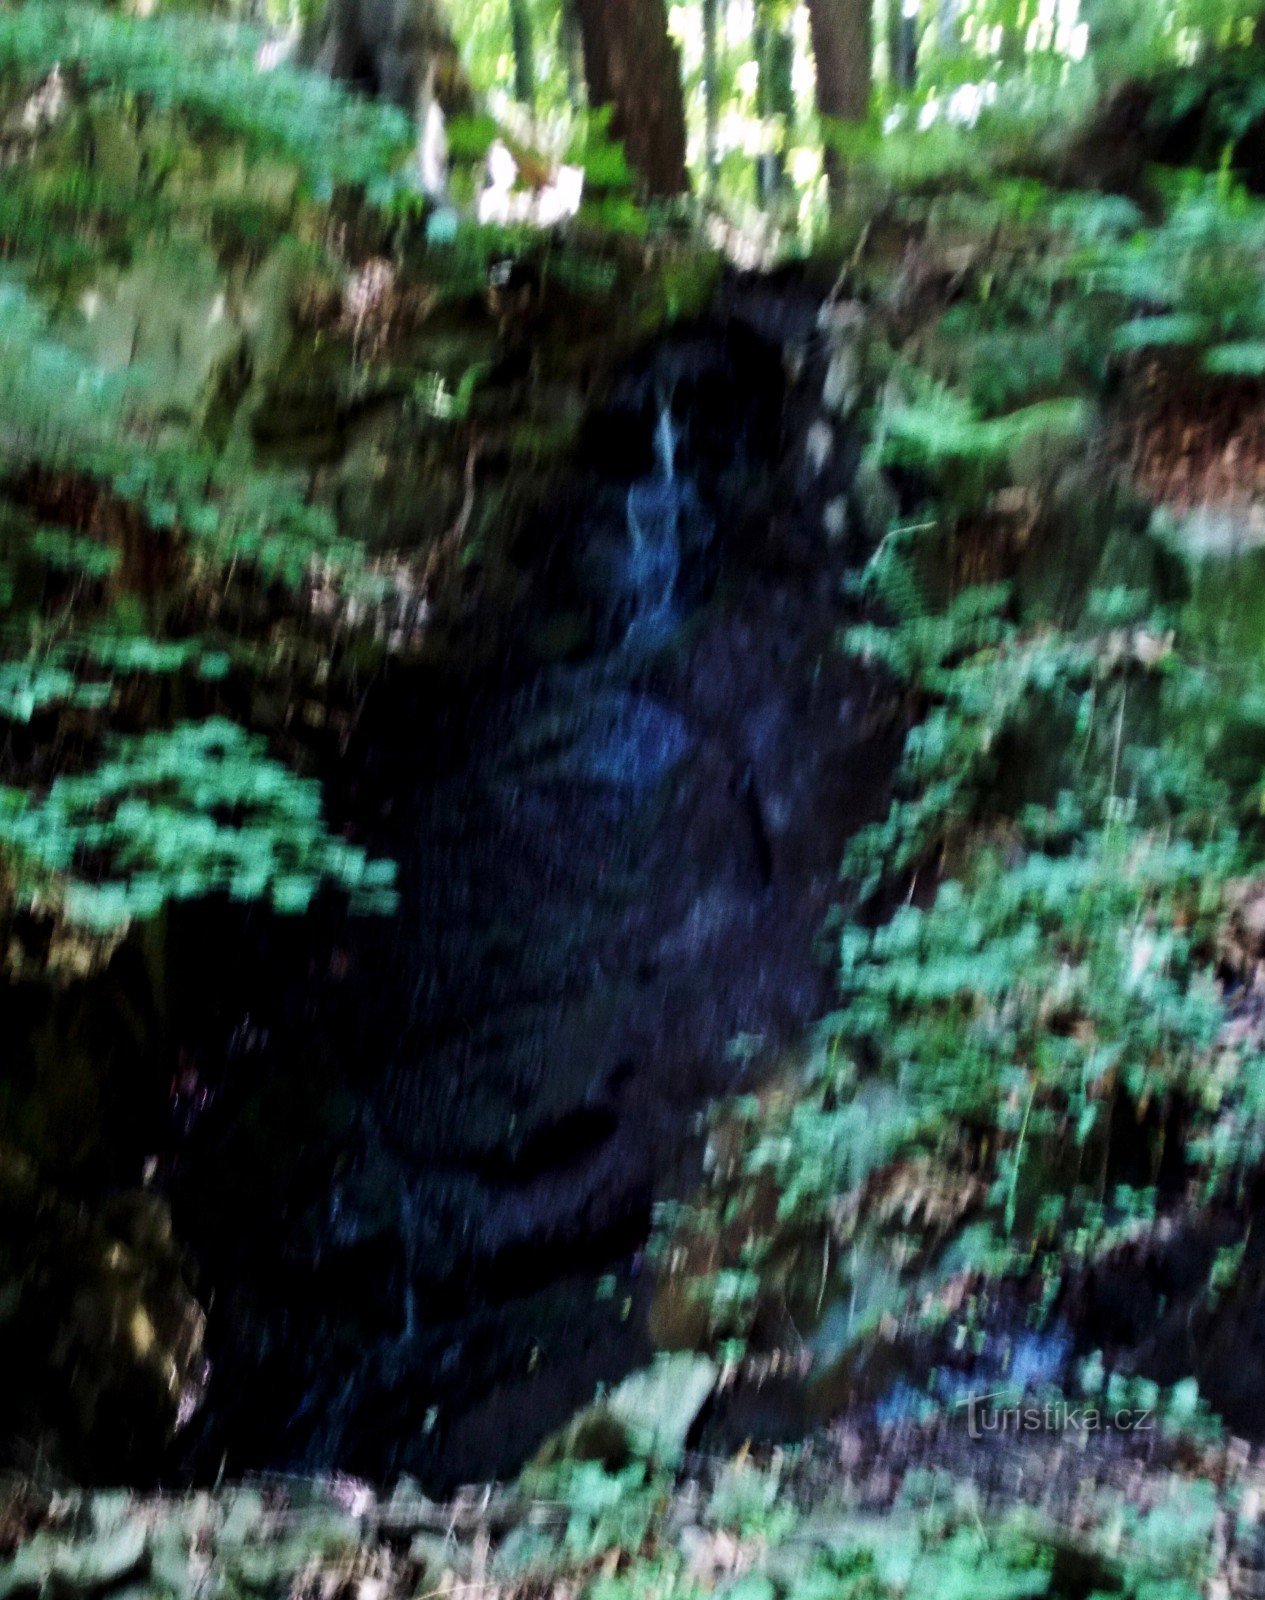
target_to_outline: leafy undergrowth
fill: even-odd
[[[0,953],[13,968],[37,969],[50,948],[81,972],[170,899],[224,893],[299,912],[328,884],[366,911],[390,906],[390,870],[332,831],[311,781],[319,756],[344,747],[368,681],[388,657],[437,651],[576,435],[590,386],[620,351],[707,293],[712,268],[691,245],[648,246],[588,228],[565,240],[431,215],[415,184],[412,126],[396,111],[292,66],[259,69],[260,30],[167,9],[152,17],[42,0],[0,12],[0,726]]]
[[[113,1494],[52,1496],[15,1483],[0,1506],[0,1580],[8,1594],[32,1592],[247,1596],[343,1594],[361,1597],[508,1600],[550,1595],[556,1600],[704,1600],[892,1600],[1118,1596],[1123,1600],[1195,1600],[1220,1571],[1226,1596],[1250,1593],[1260,1562],[1251,1505],[1259,1470],[1239,1459],[1233,1488],[1224,1484],[1228,1453],[1157,1425],[1145,1449],[1114,1443],[1014,1451],[1026,1467],[1019,1494],[981,1469],[987,1453],[942,1428],[904,1428],[873,1454],[845,1431],[813,1450],[714,1461],[629,1450],[532,1466],[512,1488],[467,1491],[450,1503],[431,1503],[406,1479],[386,1499],[351,1479],[301,1484],[278,1479],[184,1498]]]
[[[1078,1396],[1087,1370],[1110,1387],[1141,1378],[1137,1349],[1218,1406],[1237,1358],[1217,1319],[1227,1305],[1249,1320],[1260,1288],[1243,1264],[1265,1140],[1265,1041],[1257,999],[1265,950],[1250,914],[1261,876],[1265,657],[1236,652],[1199,606],[1209,551],[1184,524],[1189,497],[1166,498],[1137,466],[1147,393],[1192,391],[1213,404],[1224,444],[1240,440],[1246,475],[1236,480],[1230,451],[1216,500],[1251,544],[1262,209],[1223,178],[1159,183],[1163,211],[1148,219],[1130,199],[1004,178],[889,198],[882,228],[864,227],[840,288],[862,302],[871,331],[863,353],[840,346],[826,393],[865,407],[871,484],[886,482],[890,509],[856,582],[856,618],[839,645],[883,674],[889,712],[907,721],[904,757],[890,813],[855,839],[843,869],[847,900],[831,933],[840,997],[804,1061],[790,1061],[756,1093],[717,1108],[703,1196],[661,1215],[664,1328],[729,1357],[736,1372],[803,1371],[819,1416],[849,1402],[901,1406],[953,1407],[950,1373],[1021,1403],[1029,1383]],[[1229,1218],[1172,1307],[1080,1368],[1103,1329],[1083,1314],[1103,1273],[1212,1215]],[[1187,1331],[1161,1359],[1153,1335],[1167,1313]],[[1035,1377],[1017,1352],[1043,1338],[1055,1353]]]

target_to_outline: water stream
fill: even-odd
[[[624,645],[636,649],[661,641],[676,623],[676,588],[681,562],[681,519],[688,514],[699,516],[698,498],[690,479],[678,479],[676,466],[678,442],[672,411],[673,393],[660,389],[657,398],[657,419],[654,431],[656,470],[653,476],[630,485],[627,496],[626,518],[629,546],[629,575],[634,597],[634,613]]]
[[[803,436],[810,410],[786,379],[782,347],[734,317],[664,343],[626,371],[588,427],[573,474],[521,540],[528,593],[498,665],[458,657],[395,671],[369,697],[353,745],[326,780],[332,803],[400,863],[401,910],[393,920],[354,920],[332,903],[298,925],[231,907],[191,907],[173,927],[169,998],[180,1058],[206,1099],[176,1132],[162,1178],[209,1309],[210,1389],[169,1465],[174,1474],[339,1468],[381,1478],[409,1469],[434,1489],[511,1472],[596,1389],[649,1357],[652,1286],[642,1260],[655,1202],[695,1181],[700,1112],[747,1071],[728,1046],[740,1034],[774,1052],[800,1035],[830,1002],[829,976],[816,948],[848,832],[880,805],[891,753],[866,736],[867,687],[833,650],[845,557],[823,535],[822,499],[846,488],[850,454],[805,477]]]

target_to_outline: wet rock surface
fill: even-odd
[[[380,1480],[409,1470],[432,1492],[513,1471],[594,1392],[646,1360],[649,1275],[639,1267],[655,1201],[690,1185],[699,1115],[712,1095],[743,1083],[748,1056],[790,1040],[825,1009],[830,985],[817,947],[847,835],[880,806],[892,751],[866,730],[870,688],[832,647],[851,548],[842,536],[857,456],[846,422],[821,411],[827,365],[811,300],[779,307],[774,338],[740,293],[714,323],[668,340],[627,369],[585,427],[574,465],[511,550],[517,598],[469,649],[393,670],[368,692],[354,740],[324,775],[332,805],[401,865],[399,914],[360,921],[327,904],[299,923],[207,904],[174,914],[164,948],[162,1057],[173,1063],[168,1131],[136,1137],[195,1265],[211,1369],[206,1402],[151,1470],[178,1477],[339,1466]]]

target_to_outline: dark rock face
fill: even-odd
[[[59,991],[45,982],[13,982],[0,989],[0,1415],[0,1464],[28,1471],[57,1470],[88,1477],[108,1464],[115,1478],[148,1475],[202,1391],[204,1316],[193,1290],[191,1264],[172,1234],[167,1206],[156,1194],[139,1189],[142,1158],[164,1131],[166,1083],[160,1066],[160,1014],[141,949],[128,945],[102,973]]]
[[[380,1478],[409,1469],[433,1488],[510,1472],[595,1391],[645,1359],[648,1283],[638,1269],[655,1202],[690,1184],[700,1111],[748,1070],[735,1038],[775,1048],[811,1023],[829,1003],[828,972],[816,948],[848,833],[880,806],[892,752],[866,738],[867,687],[834,648],[847,543],[823,531],[856,465],[844,426],[820,421],[821,373],[810,358],[790,382],[780,343],[742,310],[662,345],[624,375],[584,433],[574,472],[518,543],[517,620],[488,619],[504,653],[396,670],[374,689],[347,757],[324,776],[334,807],[402,867],[398,916],[361,922],[326,904],[300,923],[206,904],[173,914],[164,982],[168,1056],[179,1063],[156,1178],[198,1268],[211,1368],[208,1398],[165,1466],[172,1475],[337,1467]]]
[[[42,1470],[51,1456],[63,1469],[90,1475],[101,1461],[112,1461],[117,1475],[147,1474],[201,1396],[206,1367],[202,1350],[205,1317],[192,1291],[188,1260],[173,1238],[167,1207],[153,1193],[119,1193],[92,1212],[55,1190],[31,1163],[0,1147],[0,1359],[6,1453],[26,1470]]]

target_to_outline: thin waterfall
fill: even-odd
[[[655,448],[660,470],[660,477],[668,484],[674,484],[676,475],[677,438],[672,409],[674,395],[660,387],[658,394],[658,415],[655,432]]]
[[[630,486],[626,499],[626,522],[630,548],[630,572],[634,596],[634,613],[625,641],[626,645],[651,642],[674,622],[676,589],[681,559],[680,517],[687,500],[692,499],[692,485],[677,477],[678,438],[673,415],[673,391],[660,387],[654,436],[655,474]]]

